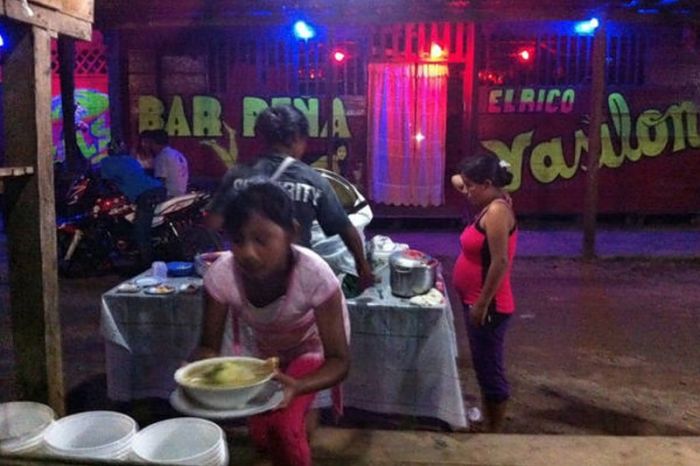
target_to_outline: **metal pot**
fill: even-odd
[[[426,293],[434,286],[438,261],[430,256],[416,250],[410,249],[395,252],[389,257],[390,275],[390,284],[393,295],[408,298]]]

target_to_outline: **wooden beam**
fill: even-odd
[[[83,40],[90,41],[92,36],[92,26],[91,22],[79,19],[46,7],[34,4],[31,7],[34,15],[28,15],[23,6],[21,0],[5,0],[5,14],[10,18],[20,22],[35,25],[53,32],[66,35]]]
[[[94,0],[63,0],[63,13],[81,20],[90,22],[91,24],[94,20]]]
[[[55,209],[54,200],[53,159],[51,153],[51,37],[47,30],[34,26],[16,25],[18,39],[13,49],[6,53],[3,68],[3,96],[5,109],[13,109],[4,113],[5,160],[8,165],[35,167],[35,176],[5,179],[6,225],[10,270],[10,298],[18,384],[21,398],[47,403],[61,416],[64,412],[64,399],[58,295]]]
[[[60,11],[63,7],[63,0],[31,0],[29,1],[33,4],[38,4],[55,10],[59,10]]]
[[[588,156],[583,218],[583,259],[590,260],[595,257],[595,243],[599,193],[598,184],[599,165],[601,148],[601,127],[603,119],[603,107],[605,100],[605,77],[607,40],[606,33],[606,18],[600,18],[600,25],[595,34],[592,55],[592,74],[590,120],[588,139]]]

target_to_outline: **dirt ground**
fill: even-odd
[[[518,312],[512,323],[507,342],[507,365],[514,390],[506,432],[536,434],[699,435],[700,431],[700,276],[700,259],[635,259],[601,260],[587,264],[575,259],[519,258],[514,268],[513,281],[518,302]],[[100,294],[121,281],[116,275],[97,278],[62,280],[60,301],[63,329],[65,379],[71,406],[88,405],[94,409],[104,402],[104,351],[99,329]],[[7,267],[3,241],[0,237],[0,401],[18,399],[13,387],[13,356],[10,326]],[[461,313],[455,313],[466,401],[471,404],[476,400],[477,388],[472,372]],[[440,257],[448,273],[455,258]]]

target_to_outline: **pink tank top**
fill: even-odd
[[[453,283],[463,303],[471,305],[475,303],[481,293],[491,261],[491,256],[486,233],[479,223],[486,209],[467,227],[460,236],[460,254],[456,262],[453,273]],[[508,268],[491,304],[492,308],[501,313],[510,314],[514,312],[515,306],[510,279],[513,260],[515,254],[518,234],[517,225],[511,230],[508,241]]]

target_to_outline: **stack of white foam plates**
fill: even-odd
[[[44,449],[47,454],[59,456],[79,458],[110,459],[127,459],[131,448],[131,443],[138,429],[136,422],[130,417],[120,413],[108,411],[90,411],[69,416],[56,421],[47,431],[44,437]]]
[[[228,448],[223,430],[213,422],[197,418],[176,418],[153,424],[139,432],[132,443],[132,460],[158,464],[205,466],[228,466]]]
[[[23,454],[34,453],[40,451],[46,430],[51,426],[55,418],[55,413],[50,407],[40,403],[21,401],[23,402],[10,402],[0,404],[0,453]]]

